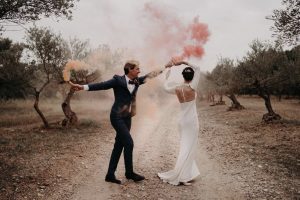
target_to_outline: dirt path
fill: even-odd
[[[250,97],[243,97],[239,100],[247,109],[240,111],[226,112],[226,106],[211,106],[205,101],[199,102],[198,108],[200,128],[197,163],[201,173],[192,186],[173,186],[163,183],[158,178],[156,174],[173,168],[179,149],[179,134],[177,128],[177,102],[165,99],[161,106],[156,106],[154,101],[146,99],[138,105],[148,105],[139,109],[138,115],[134,118],[132,132],[135,143],[134,154],[134,163],[135,171],[146,176],[146,180],[140,183],[135,183],[127,181],[124,176],[124,163],[122,157],[117,172],[117,177],[124,180],[122,185],[111,184],[104,181],[114,140],[115,133],[111,126],[108,118],[111,101],[89,102],[88,104],[80,101],[74,102],[74,107],[80,117],[80,122],[78,126],[66,129],[55,123],[60,120],[61,110],[51,112],[53,126],[50,130],[35,126],[38,119],[31,106],[22,106],[25,102],[20,102],[3,105],[6,110],[0,117],[2,125],[0,129],[0,167],[1,171],[0,188],[0,199],[72,200],[131,199],[245,199],[272,199],[276,200],[287,199],[300,199],[300,153],[299,149],[300,135],[300,127],[299,116],[300,105],[298,100],[287,100],[280,102],[274,101],[274,107],[285,119],[277,123],[267,124],[261,122],[261,118],[265,111],[263,102],[260,98]],[[22,108],[16,119],[15,110],[15,103]],[[48,108],[51,108],[59,103],[55,103]]]
[[[179,136],[177,128],[177,117],[178,109],[173,103],[170,107],[165,109],[165,111],[150,117],[145,117],[138,121],[132,121],[135,125],[132,131],[135,143],[134,154],[134,166],[136,171],[146,176],[146,180],[140,183],[136,183],[126,180],[124,176],[124,168],[123,157],[120,161],[118,171],[116,175],[123,180],[122,186],[106,183],[104,180],[110,153],[112,146],[113,138],[105,144],[99,145],[102,150],[95,154],[95,159],[86,160],[86,170],[83,170],[73,181],[72,194],[68,198],[74,200],[88,200],[111,199],[245,199],[242,191],[240,185],[220,167],[216,161],[211,159],[206,149],[202,147],[204,143],[209,142],[201,140],[201,130],[200,128],[198,155],[197,161],[201,174],[191,186],[180,186],[176,187],[165,183],[158,179],[156,173],[171,169],[174,165],[179,148]],[[208,122],[210,118],[201,118],[200,114],[200,125],[204,121]],[[50,199],[55,199],[54,196]],[[57,200],[60,197],[56,196]]]

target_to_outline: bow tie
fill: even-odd
[[[136,80],[129,80],[128,83],[131,84],[136,84]]]

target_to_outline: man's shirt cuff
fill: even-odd
[[[89,86],[87,85],[83,85],[84,90],[89,90]]]

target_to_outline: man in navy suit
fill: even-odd
[[[152,78],[158,75],[159,73],[152,72],[144,76],[138,77],[138,75],[140,72],[139,63],[136,61],[128,61],[124,66],[125,75],[122,76],[116,75],[111,79],[107,81],[85,85],[81,85],[70,83],[75,90],[86,90],[90,91],[103,90],[113,89],[115,98],[115,101],[112,107],[110,115],[110,120],[113,127],[116,131],[115,143],[113,148],[105,181],[120,184],[122,182],[115,177],[115,171],[116,171],[120,156],[124,148],[125,171],[125,175],[127,179],[131,179],[134,181],[141,181],[145,179],[145,177],[134,172],[133,167],[132,155],[134,143],[130,133],[131,123],[131,118],[135,113],[135,99],[139,86],[145,83],[146,78]],[[169,63],[164,67],[170,67]]]

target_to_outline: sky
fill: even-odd
[[[180,44],[171,41],[175,35],[179,35],[186,30],[181,29],[172,30],[171,26],[166,30],[162,29],[160,22],[155,21],[152,15],[145,10],[145,5],[149,4],[164,13],[168,20],[175,19],[184,27],[188,26],[194,19],[198,17],[199,22],[207,25],[209,33],[209,37],[202,45],[205,53],[200,57],[191,57],[187,59],[192,63],[200,66],[203,71],[211,71],[215,66],[220,57],[228,57],[232,59],[241,59],[249,49],[249,44],[255,39],[273,41],[272,32],[269,28],[273,25],[273,21],[267,20],[266,16],[271,15],[273,10],[281,7],[281,0],[184,0],[186,1],[172,0],[149,1],[143,0],[112,0],[108,1],[104,0],[82,0],[77,3],[73,12],[73,20],[70,21],[53,17],[47,19],[43,19],[35,23],[38,26],[43,26],[50,27],[54,32],[61,33],[64,38],[76,37],[83,40],[88,39],[94,48],[101,44],[109,44],[113,49],[122,48],[126,48],[131,52],[127,59],[134,58],[147,65],[163,65],[175,54],[180,52]],[[24,41],[24,29],[20,28],[14,28],[20,31],[7,31],[2,35],[17,41]],[[163,36],[171,37],[168,45],[162,40]],[[25,24],[25,28],[31,27],[33,23]],[[175,51],[166,51],[166,49],[171,49]],[[155,44],[154,41],[161,41]]]

